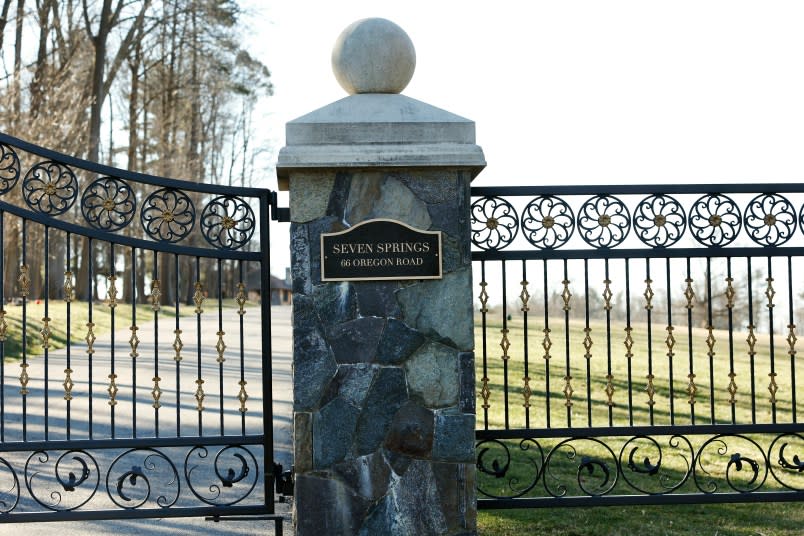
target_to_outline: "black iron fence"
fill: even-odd
[[[476,303],[476,339],[478,402],[477,457],[479,508],[599,504],[777,500],[804,499],[804,440],[799,422],[804,396],[797,394],[797,331],[804,314],[804,186],[796,184],[759,185],[669,185],[582,187],[473,187],[472,232]]]
[[[271,389],[268,220],[275,200],[272,191],[177,181],[107,167],[62,155],[0,134],[0,424],[0,522],[274,513]]]

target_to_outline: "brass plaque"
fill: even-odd
[[[322,281],[410,280],[415,279],[440,279],[442,275],[442,243],[440,231],[425,231],[416,229],[396,220],[384,219],[375,219],[362,222],[344,231],[335,233],[321,233],[321,267]]]

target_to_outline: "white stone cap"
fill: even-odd
[[[405,86],[415,64],[415,53],[407,35],[398,26],[384,19],[363,19],[347,27],[338,39],[333,55],[333,68],[339,81],[351,95],[286,123],[286,146],[280,150],[276,167],[280,190],[287,190],[289,173],[299,170],[332,168],[411,167],[434,167],[469,168],[475,177],[486,164],[482,150],[475,142],[475,122],[398,93]],[[385,74],[395,79],[385,84],[380,80]]]

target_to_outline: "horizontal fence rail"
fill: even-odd
[[[269,190],[227,187],[167,179],[121,170],[73,158],[0,134],[0,419],[0,522],[251,514],[273,513],[273,441],[271,427],[271,391],[268,223],[275,197]]]
[[[797,392],[797,327],[804,316],[804,185],[793,184],[758,185],[667,185],[583,187],[509,187],[473,188],[471,214],[476,307],[478,402],[477,458],[480,508],[710,501],[797,500],[804,498],[804,437],[799,433],[802,398]]]

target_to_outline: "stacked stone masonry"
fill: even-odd
[[[470,240],[468,219],[470,170],[373,169],[294,173],[291,178],[291,240],[294,305],[294,438],[297,497],[296,518],[298,534],[357,535],[462,535],[475,533],[474,432],[475,422]],[[321,283],[320,233],[340,231],[371,218],[391,218],[420,229],[443,231],[443,280]]]

